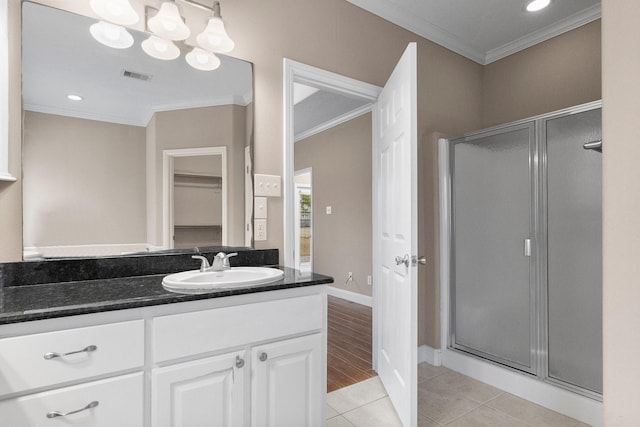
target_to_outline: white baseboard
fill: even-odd
[[[442,355],[442,361],[444,366],[465,375],[498,388],[542,406],[596,427],[601,427],[604,423],[603,403],[541,381],[534,377],[507,369],[494,364],[454,351],[446,350]]]
[[[441,366],[442,364],[441,349],[435,349],[431,347],[426,345],[418,346],[418,363],[422,363],[425,362],[430,364],[434,366]]]
[[[373,297],[342,289],[329,285],[327,288],[328,295],[334,296],[343,299],[363,305],[370,307],[372,307],[372,298]]]

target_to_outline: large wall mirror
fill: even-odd
[[[184,61],[185,45],[179,58],[169,61],[154,59],[143,52],[141,43],[149,34],[129,29],[135,43],[127,49],[111,48],[97,42],[88,30],[97,20],[24,0],[22,7],[23,105],[23,213],[25,258],[112,255],[134,252],[216,245],[251,246],[251,161],[253,126],[253,64],[220,54],[221,66],[215,70],[203,71],[192,68]]]

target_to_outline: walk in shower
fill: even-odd
[[[448,348],[499,364],[592,398],[601,400],[602,388],[602,210],[601,107],[599,102],[581,106],[477,132],[449,140],[448,146],[449,254],[449,311]]]

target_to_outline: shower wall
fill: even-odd
[[[450,141],[451,228],[450,303],[450,348],[492,361],[597,399],[602,392],[602,188],[601,152],[583,147],[585,143],[601,140],[601,109],[599,104],[590,104],[478,132]]]

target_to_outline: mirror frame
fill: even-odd
[[[9,173],[9,158],[8,160],[9,135],[9,63],[8,14],[8,0],[0,0],[0,181],[14,182],[17,179]]]

